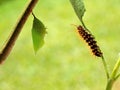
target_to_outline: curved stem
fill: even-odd
[[[83,19],[80,20],[84,28],[87,29],[83,21]]]
[[[10,38],[3,49],[1,53],[0,51],[0,63],[1,63],[7,58],[11,51],[14,45],[16,40],[17,40],[17,38],[19,35],[22,29],[22,28],[24,25],[28,17],[32,11],[34,7],[38,1],[39,0],[31,0],[27,7],[26,8],[26,9],[18,23],[13,32]]]
[[[120,73],[115,77],[115,81],[116,80],[120,77]]]
[[[108,71],[106,62],[103,56],[102,55],[102,60],[103,64],[106,74],[108,80],[109,80],[109,76],[110,78]]]
[[[91,33],[90,30],[88,30],[83,21],[83,19],[80,19],[81,22],[84,28],[90,33]]]
[[[120,65],[120,57],[119,57],[114,67],[109,79],[107,83],[106,90],[111,90],[114,83],[118,78],[120,75],[120,74],[116,75],[119,69]]]

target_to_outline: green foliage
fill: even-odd
[[[108,81],[107,82],[106,90],[111,90],[114,82],[116,82],[114,81],[118,79],[116,78],[118,78],[120,74],[119,73],[116,77],[116,75],[118,72],[118,71],[120,64],[120,58],[118,61],[114,67],[114,68],[111,74],[109,74],[109,73],[108,69],[107,64],[103,56],[101,57],[102,61],[105,71],[107,78]],[[82,0],[70,0],[71,3],[74,9],[76,14],[81,22],[85,29],[89,31],[91,33],[86,27],[82,19],[83,16],[85,11],[84,2],[83,4]],[[110,76],[111,75],[111,78]]]
[[[85,10],[85,9],[84,5],[83,0],[70,0],[71,3],[74,9],[76,14],[80,20],[81,22],[82,20],[82,18],[84,14]]]
[[[47,28],[49,28],[49,34],[45,39],[46,41],[44,47],[39,51],[35,57],[32,51],[33,46],[31,40],[31,31],[30,33],[31,27],[32,17],[31,15],[24,27],[22,32],[16,43],[14,48],[12,52],[4,64],[0,66],[0,90],[105,90],[105,76],[103,68],[100,61],[89,53],[84,43],[81,43],[76,33],[73,29],[75,28],[69,24],[79,24],[79,21],[77,20],[75,15],[71,9],[71,5],[69,4],[69,0],[39,0],[39,2],[34,10],[35,15],[41,17],[43,21],[46,21]],[[113,66],[112,64],[116,62],[114,59],[120,50],[119,33],[120,24],[119,26],[120,21],[119,16],[120,16],[120,12],[118,12],[120,7],[119,0],[104,0],[103,1],[97,0],[84,0],[86,4],[87,14],[85,17],[86,24],[91,28],[97,37],[97,40],[99,40],[99,43],[104,51],[108,60],[107,62],[109,66],[109,70],[112,70]],[[1,18],[0,27],[0,48],[8,37],[12,30],[12,29],[21,13],[23,10],[23,8],[27,2],[27,0],[15,0],[10,2],[5,5],[0,6],[0,13],[1,11],[0,20]],[[112,90],[119,90],[120,80],[119,78],[117,82],[114,86]],[[101,9],[102,13],[99,11]],[[107,15],[106,13],[107,10]]]
[[[46,29],[43,23],[37,18],[36,18],[34,14],[32,12],[32,14],[34,17],[32,30],[32,34],[33,44],[35,52],[36,53],[40,47],[41,48],[44,44],[44,37],[46,33]]]
[[[83,18],[85,11],[85,7],[83,1],[84,0],[70,0],[71,3],[73,7],[75,12],[83,26],[87,31],[91,33],[87,28],[84,23],[82,18]]]

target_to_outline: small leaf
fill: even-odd
[[[81,21],[85,11],[85,9],[84,5],[83,0],[70,0],[71,3],[74,9],[76,14],[80,20]]]
[[[36,53],[40,47],[41,48],[44,44],[44,37],[46,33],[46,29],[43,23],[37,18],[36,18],[34,14],[32,12],[32,14],[34,17],[32,29],[32,34],[33,44],[35,52]]]

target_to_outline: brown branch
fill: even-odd
[[[22,29],[22,28],[24,25],[28,17],[32,11],[34,7],[38,1],[39,0],[31,0],[27,7],[26,8],[26,9],[18,23],[14,30],[14,31],[6,44],[2,51],[1,53],[0,51],[0,63],[1,63],[7,58],[11,51],[14,45],[16,40],[17,40],[17,38],[19,35]]]

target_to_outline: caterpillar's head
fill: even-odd
[[[76,28],[79,30],[84,30],[84,28],[80,25]]]

